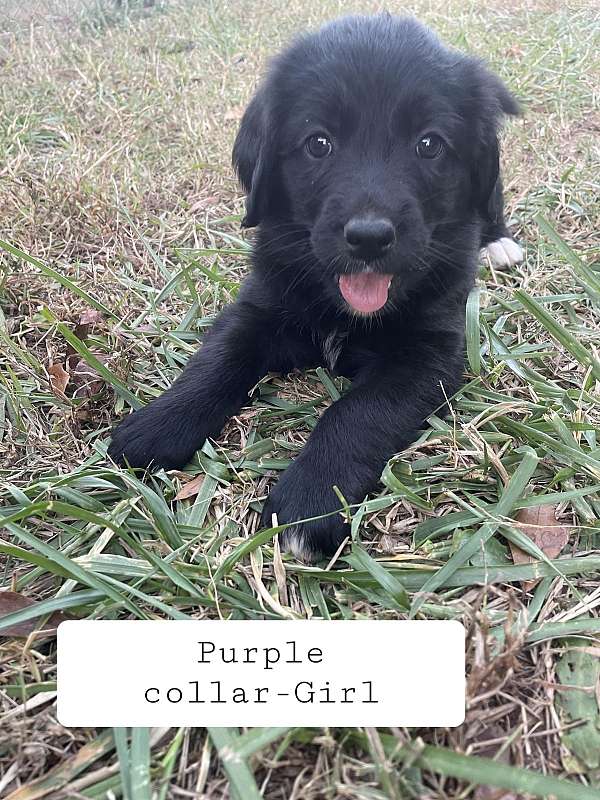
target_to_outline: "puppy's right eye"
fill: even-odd
[[[310,136],[306,141],[306,149],[311,156],[315,158],[323,158],[329,156],[332,151],[332,144],[329,138],[324,134],[320,133]]]
[[[429,133],[422,137],[418,142],[416,146],[417,155],[421,158],[426,159],[433,159],[438,157],[442,152],[444,148],[444,141],[440,136],[434,133]]]

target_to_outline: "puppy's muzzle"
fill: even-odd
[[[350,253],[356,258],[367,262],[377,259],[386,253],[392,246],[395,240],[395,230],[391,221],[387,218],[361,217],[353,217],[346,224],[344,228],[344,236]]]

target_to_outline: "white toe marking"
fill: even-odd
[[[512,239],[505,237],[500,240],[500,241],[512,265],[522,262],[524,258],[524,254],[520,245]]]
[[[522,248],[513,240],[507,237],[502,238],[487,245],[486,250],[493,266],[500,269],[504,269],[509,268],[523,261],[524,256]]]
[[[488,244],[486,250],[487,250],[487,254],[492,263],[492,265],[498,268],[505,268],[510,266],[510,262],[507,254],[499,240]]]

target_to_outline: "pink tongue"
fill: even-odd
[[[388,292],[391,276],[384,274],[362,272],[364,273],[347,274],[341,275],[339,279],[339,285],[341,293],[350,306],[359,312],[366,313],[377,311],[385,305],[388,297]]]

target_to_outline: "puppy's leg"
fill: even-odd
[[[266,311],[246,302],[239,302],[226,308],[218,317],[200,349],[192,358],[180,376],[164,394],[143,408],[127,416],[113,432],[109,455],[119,463],[127,462],[134,467],[146,467],[151,464],[156,467],[175,468],[183,467],[208,437],[218,435],[228,418],[239,411],[248,398],[249,391],[266,372],[274,335],[274,322]]]
[[[502,180],[498,178],[495,188],[490,198],[483,228],[481,245],[484,253],[488,257],[495,268],[501,270],[508,269],[523,261],[524,256],[522,248],[512,237],[506,225],[504,218],[504,206]]]
[[[310,561],[320,556],[333,554],[348,533],[348,528],[339,512],[342,505],[333,487],[337,486],[349,504],[359,503],[376,486],[387,459],[413,442],[425,419],[454,393],[460,385],[463,367],[462,336],[450,332],[435,334],[414,342],[392,358],[374,359],[364,366],[350,391],[326,411],[315,428],[302,452],[288,468],[269,495],[263,511],[263,526],[271,526],[274,513],[280,525],[323,515],[329,515],[315,521],[291,525],[282,535],[282,546],[300,558]]]

